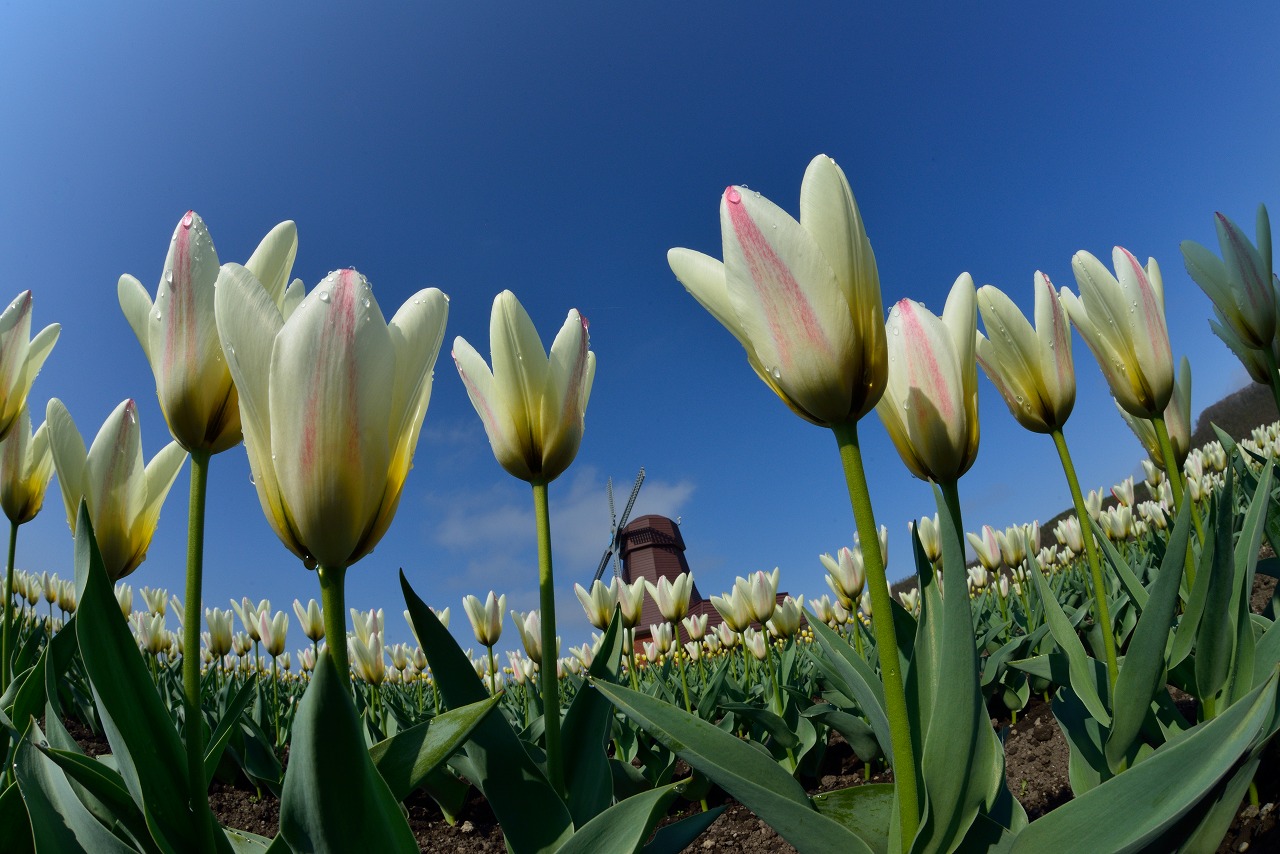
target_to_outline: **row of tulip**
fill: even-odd
[[[875,261],[844,173],[821,156],[805,172],[799,221],[746,187],[729,187],[720,202],[724,261],[679,248],[667,256],[679,280],[740,340],[756,373],[796,414],[835,433],[851,498],[872,614],[870,644],[879,677],[856,651],[814,618],[823,679],[863,715],[896,772],[894,785],[848,795],[895,819],[879,825],[822,809],[787,781],[758,792],[759,781],[797,770],[797,750],[816,730],[791,723],[778,672],[796,665],[764,657],[772,694],[767,722],[788,762],[759,769],[760,756],[706,719],[678,655],[679,701],[675,706],[619,684],[624,639],[617,613],[565,715],[554,667],[540,668],[537,762],[508,723],[489,714],[496,702],[442,624],[401,578],[409,614],[448,713],[366,750],[348,680],[348,643],[327,645],[294,717],[290,772],[283,785],[281,844],[303,849],[371,845],[393,851],[413,846],[395,801],[449,764],[483,790],[515,849],[593,850],[599,839],[643,841],[674,788],[661,786],[615,801],[603,745],[615,708],[769,820],[799,847],[915,850],[1044,845],[1083,823],[1109,843],[1147,844],[1203,802],[1206,789],[1189,785],[1158,816],[1136,828],[1110,829],[1096,806],[1147,781],[1173,759],[1217,743],[1224,751],[1195,782],[1216,787],[1229,765],[1269,740],[1277,680],[1252,654],[1270,647],[1247,618],[1232,619],[1240,637],[1226,653],[1208,621],[1251,580],[1256,553],[1228,565],[1238,500],[1247,508],[1241,545],[1257,543],[1271,498],[1270,467],[1255,475],[1233,444],[1221,499],[1210,499],[1206,524],[1189,499],[1172,433],[1190,390],[1175,383],[1159,266],[1115,249],[1115,274],[1084,251],[1072,259],[1080,296],[1036,276],[1034,329],[1002,292],[959,276],[940,316],[904,299],[884,318]],[[14,302],[0,353],[0,378],[14,377],[0,411],[26,426],[6,438],[3,459],[17,461],[28,500],[4,503],[13,543],[56,468],[77,550],[77,614],[18,681],[5,672],[18,781],[8,801],[22,800],[33,835],[49,834],[48,809],[73,823],[79,840],[123,839],[144,849],[227,850],[231,838],[214,823],[203,793],[234,723],[209,727],[202,702],[199,637],[205,489],[210,458],[243,440],[264,514],[284,545],[318,574],[326,637],[345,637],[345,569],[371,551],[392,521],[424,417],[448,303],[434,288],[414,294],[387,325],[365,280],[354,270],[334,271],[309,294],[289,278],[297,247],[291,222],[272,230],[245,265],[219,264],[205,225],[189,212],[176,228],[155,301],[132,276],[119,281],[120,304],[149,359],[173,442],[144,466],[135,406],[127,400],[111,415],[88,451],[62,403],[50,400],[44,427],[32,434],[21,403],[57,329],[29,340],[30,294]],[[987,724],[964,554],[958,483],[978,455],[977,372],[981,365],[1021,425],[1054,438],[1080,520],[1089,518],[1062,432],[1075,397],[1069,317],[1094,353],[1116,399],[1167,475],[1175,515],[1159,561],[1136,562],[1081,525],[1090,597],[1073,608],[1076,623],[1091,614],[1104,664],[1097,682],[1066,610],[1030,559],[1041,633],[1059,647],[1025,672],[1058,684],[1065,707],[1110,729],[1093,797],[1030,825],[1006,788],[998,740]],[[454,342],[454,359],[501,466],[532,486],[539,547],[540,616],[519,620],[544,650],[557,648],[547,489],[576,455],[595,366],[583,319],[573,310],[548,354],[513,294],[496,298],[491,323],[492,366],[461,338]],[[141,563],[166,495],[187,455],[192,461],[188,575],[182,622],[182,738],[177,737],[109,586]],[[910,472],[937,486],[940,578],[912,536],[920,575],[919,622],[891,601],[858,440],[858,422],[875,408]],[[1275,288],[1264,212],[1256,247],[1220,216],[1223,261],[1184,245],[1189,270],[1218,306],[1217,332],[1276,389]],[[79,823],[85,804],[65,797],[66,771],[30,729],[32,703],[55,703],[42,675],[66,671],[77,650],[121,772],[95,788],[123,810],[115,824]],[[1206,713],[1200,724],[1155,746],[1137,739],[1164,653],[1180,590],[1198,622],[1181,620],[1182,662],[1194,651]],[[754,618],[768,582],[761,573],[738,594]],[[653,591],[675,635],[678,589]],[[5,665],[18,656],[6,602]],[[102,655],[119,655],[111,676]],[[347,809],[352,784],[361,809]],[[258,614],[260,635],[275,628]],[[249,702],[241,691],[224,708]]]

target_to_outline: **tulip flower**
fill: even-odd
[[[743,635],[743,645],[758,661],[766,661],[769,657],[769,649],[766,634],[749,628]]]
[[[34,338],[30,338],[32,302],[31,290],[19,294],[0,315],[0,439],[7,437],[26,403],[30,389],[43,364],[55,345],[60,333],[60,324],[51,324],[40,331]]]
[[[165,446],[144,468],[140,425],[135,404],[131,399],[120,403],[107,419],[88,450],[66,407],[56,398],[49,401],[46,413],[51,449],[69,525],[74,535],[79,504],[84,499],[106,572],[113,581],[128,575],[143,561],[157,526],[161,507],[187,456],[176,441]]]
[[[262,599],[256,607],[248,597],[244,597],[241,602],[231,601],[232,608],[239,617],[248,635],[255,644],[261,642],[262,638],[260,630],[260,615],[270,613],[271,608],[269,600]]]
[[[994,571],[1001,568],[1003,557],[996,531],[989,525],[984,525],[981,534],[968,533],[966,536],[983,568],[989,571]]]
[[[839,602],[847,608],[851,608],[861,594],[865,584],[862,555],[860,549],[856,553],[848,547],[842,547],[834,558],[829,554],[821,554],[819,558],[827,573],[826,581]]]
[[[808,166],[801,188],[799,222],[759,194],[734,185],[726,189],[719,204],[724,262],[701,253],[679,248],[668,251],[668,262],[682,284],[742,344],[751,368],[798,416],[835,432],[858,532],[874,542],[876,530],[857,433],[857,422],[882,400],[888,380],[889,357],[876,262],[846,176],[831,158],[819,155]],[[876,627],[893,755],[904,768],[916,767],[894,628],[887,620]],[[901,838],[914,838],[921,813],[914,772],[896,775]],[[866,545],[866,567],[874,597],[887,612],[890,594],[876,542]]]
[[[376,686],[382,684],[386,677],[386,665],[381,632],[372,632],[366,642],[353,635],[347,638],[348,652],[358,677],[369,684]]]
[[[215,658],[220,659],[231,651],[233,632],[232,611],[214,608],[205,610],[205,616],[209,627],[208,638],[208,648]]]
[[[745,578],[739,577],[735,583],[735,589],[741,588],[741,594],[754,620],[763,625],[771,618],[777,605],[777,591],[780,575],[780,569],[776,567],[770,574],[759,570]]]
[[[353,608],[350,611],[354,632],[361,642],[367,644],[371,634],[375,632],[383,633],[385,628],[385,614],[384,609],[373,609],[363,612]]]
[[[1003,532],[997,530],[995,534],[1003,564],[1011,569],[1017,568],[1026,558],[1028,540],[1038,542],[1038,526],[1034,537],[1023,525],[1007,527]]]
[[[1014,418],[1024,427],[1035,432],[1050,433],[1062,427],[1071,413],[1075,399],[1075,380],[1072,360],[1070,326],[1056,291],[1047,276],[1038,270],[1035,276],[1035,329],[1004,293],[989,284],[977,290],[977,302],[989,337],[977,332],[976,355],[979,364],[1000,393]]]
[[[130,584],[120,582],[114,586],[114,593],[123,616],[127,618],[131,616],[133,600],[133,590]]]
[[[16,555],[16,542],[19,526],[33,519],[41,509],[54,468],[47,425],[43,425],[32,435],[28,407],[24,404],[8,435],[0,444],[0,505],[10,522],[10,555]],[[12,600],[6,595],[3,606],[3,639],[0,643],[0,693],[9,685],[13,627]],[[6,590],[13,590],[14,563],[12,557],[7,563],[5,578]]]
[[[483,602],[477,597],[470,595],[463,598],[463,608],[470,622],[477,642],[486,647],[494,647],[500,638],[502,629],[502,615],[505,610],[506,595],[496,596],[491,590]]]
[[[939,538],[939,517],[936,513],[931,517],[926,516],[920,519],[918,526],[914,526],[914,522],[909,522],[909,527],[913,526],[920,540],[922,548],[927,558],[933,565],[941,561],[941,544]]]
[[[736,583],[733,590],[720,596],[712,595],[709,600],[721,616],[723,621],[722,625],[728,626],[733,633],[740,633],[750,626],[754,619],[750,608],[746,600],[744,592],[740,592],[740,588]]]
[[[680,282],[743,346],[752,369],[795,413],[817,425],[832,426],[861,418],[874,407],[884,389],[888,367],[879,280],[875,259],[845,174],[831,158],[821,154],[810,162],[802,182],[799,221],[759,194],[735,185],[726,189],[719,204],[724,262],[688,249],[670,249],[667,260]]]
[[[644,578],[637,578],[632,583],[620,582],[617,589],[617,599],[621,612],[622,623],[625,629],[633,629],[640,623],[642,616],[645,582]]]
[[[1223,326],[1230,329],[1237,339],[1252,350],[1271,352],[1275,342],[1277,327],[1277,296],[1272,264],[1270,223],[1265,205],[1259,205],[1256,223],[1257,244],[1252,243],[1234,222],[1221,213],[1215,213],[1215,225],[1222,258],[1218,258],[1202,245],[1193,241],[1182,241],[1181,248],[1187,271],[1213,303],[1216,315]]]
[[[511,475],[528,482],[551,482],[566,470],[575,457],[582,437],[585,411],[595,371],[595,355],[588,350],[587,322],[572,309],[547,355],[530,318],[513,293],[505,290],[494,301],[490,323],[492,369],[465,339],[456,337],[452,354],[473,405],[480,416],[496,459]]]
[[[443,337],[448,299],[435,288],[418,291],[387,324],[367,280],[352,268],[330,273],[287,319],[264,286],[247,268],[224,264],[214,303],[223,352],[238,392],[245,445],[259,500],[269,524],[284,544],[308,566],[318,567],[329,647],[340,673],[346,673],[344,578],[346,568],[373,550],[389,526],[401,497],[431,393],[433,366]]]
[[[267,611],[259,612],[259,634],[268,653],[274,658],[279,656],[285,649],[288,624],[288,616],[284,611],[277,612],[269,618]]]
[[[241,422],[236,390],[222,352],[215,320],[215,286],[221,276],[218,257],[205,222],[193,211],[187,211],[174,230],[154,303],[141,282],[130,274],[121,275],[117,288],[120,305],[152,368],[161,407],[173,437],[187,450],[215,454],[234,446],[241,441]],[[286,313],[302,299],[302,283],[298,279],[286,290],[297,249],[296,227],[290,220],[277,225],[264,238],[245,266],[265,287],[273,303]]]
[[[1173,363],[1165,316],[1163,284],[1158,264],[1152,257],[1145,268],[1125,249],[1116,246],[1112,256],[1117,275],[1112,275],[1096,257],[1085,251],[1077,252],[1071,263],[1081,292],[1079,298],[1064,287],[1060,293],[1064,307],[1097,360],[1117,402],[1135,417],[1151,419],[1161,415],[1168,403],[1173,388]]]
[[[1082,528],[1078,516],[1067,516],[1060,521],[1054,530],[1055,536],[1064,547],[1078,554],[1084,550]]]
[[[302,606],[300,600],[295,599],[293,605],[294,612],[298,619],[299,626],[305,636],[315,644],[324,638],[324,623],[321,608],[315,599],[310,599],[306,607]]]
[[[682,624],[685,628],[687,634],[692,641],[701,641],[706,634],[708,626],[709,618],[707,614],[703,614],[696,616],[688,616],[682,620]]]
[[[665,576],[660,577],[657,584],[646,580],[645,584],[649,595],[654,601],[665,620],[672,623],[679,621],[687,614],[692,590],[693,579],[691,573],[681,573],[673,580]],[[755,614],[754,607],[749,604]]]
[[[164,615],[166,612],[167,601],[169,595],[167,590],[162,588],[152,588],[148,586],[143,586],[139,592],[143,599],[149,613]]]
[[[607,587],[600,579],[595,579],[589,592],[579,584],[574,584],[574,590],[586,614],[589,623],[597,629],[606,629],[612,619],[617,602],[618,578],[613,578]]]
[[[978,451],[979,429],[977,404],[976,327],[976,297],[972,278],[965,272],[954,282],[940,319],[915,300],[903,299],[892,309],[888,323],[891,367],[886,391],[876,409],[902,459],[914,476],[939,483],[956,481],[973,464]]]
[[[515,611],[510,612],[514,623],[520,636],[523,647],[528,658],[538,664],[542,665],[542,639],[540,614],[536,609],[526,613],[522,613]]]
[[[783,639],[790,638],[799,631],[803,615],[803,596],[796,598],[787,595],[777,607],[768,622],[767,627],[773,636]]]

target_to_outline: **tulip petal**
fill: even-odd
[[[811,160],[802,183],[800,203],[800,223],[810,233],[832,270],[850,306],[874,307],[875,326],[883,328],[883,314],[876,261],[856,203],[846,177],[834,160],[824,154]]]
[[[496,398],[493,376],[483,357],[464,338],[456,337],[454,343],[452,355],[469,397],[481,420],[497,460],[510,474],[529,481],[533,475],[524,456],[520,451],[519,439],[510,415]]]
[[[723,262],[697,251],[683,248],[672,248],[667,255],[668,263],[676,277],[691,295],[717,320],[730,331],[750,355],[754,353],[749,340],[745,338],[739,326],[727,289]]]
[[[1043,427],[1043,420],[1038,417],[1045,409],[1038,390],[1039,360],[1035,333],[1026,319],[1008,296],[993,286],[987,285],[978,290],[978,304],[988,337],[979,336],[975,343],[976,359],[1005,399],[1010,410],[1023,426],[1029,426],[1029,420],[1034,419]]]
[[[1174,369],[1164,310],[1162,278],[1154,258],[1150,258],[1145,269],[1130,252],[1117,246],[1112,255],[1121,287],[1121,299],[1130,301],[1124,315],[1130,345],[1136,364],[1126,372],[1132,385],[1160,411],[1166,407],[1172,390]]]
[[[0,315],[0,392],[4,393],[6,399],[2,402],[5,409],[9,408],[8,398],[21,386],[21,380],[30,343],[32,299],[31,290],[19,294]],[[16,407],[12,415],[16,418]]]
[[[146,500],[142,509],[135,518],[131,533],[135,549],[131,562],[116,578],[125,576],[145,559],[145,550],[153,538],[158,525],[160,513],[163,503],[186,461],[188,454],[177,442],[171,442],[159,451],[145,467],[143,479],[146,491]]]
[[[223,264],[215,294],[215,315],[225,359],[237,388],[242,428],[253,480],[264,514],[274,531],[290,550],[305,560],[307,555],[282,499],[278,479],[270,456],[272,435],[270,416],[270,365],[276,337],[284,324],[279,309],[253,274],[241,265]]]
[[[84,473],[87,457],[87,451],[83,440],[64,404],[56,397],[48,402],[46,409],[46,420],[50,433],[50,448],[57,472],[69,528],[74,532],[80,503],[84,490]]]
[[[498,407],[510,415],[517,438],[517,447],[525,449],[536,457],[526,461],[530,470],[536,474],[542,471],[541,442],[542,432],[540,422],[541,397],[547,386],[548,366],[547,356],[532,320],[511,291],[504,291],[495,298],[490,327],[494,390]]]
[[[279,304],[280,313],[283,319],[287,320],[302,302],[306,295],[304,282],[300,279],[294,279],[286,290]]]
[[[109,575],[119,577],[121,569],[132,555],[131,524],[146,506],[147,497],[140,429],[135,402],[126,399],[116,407],[103,424],[89,448],[84,473],[85,498],[99,548]]]
[[[729,187],[720,204],[727,290],[743,337],[752,342],[755,357],[792,402],[807,411],[812,418],[826,424],[848,419],[850,399],[847,379],[852,373],[853,332],[848,301],[838,285],[834,272],[813,237],[795,220],[769,200],[744,188]]]
[[[142,347],[148,362],[151,358],[149,334],[147,320],[153,306],[150,296],[144,286],[133,275],[125,274],[120,277],[117,288],[119,304],[130,326]]]
[[[1038,270],[1035,277],[1035,316],[1039,361],[1039,375],[1047,405],[1055,415],[1055,426],[1062,427],[1073,410],[1075,398],[1075,379],[1071,343],[1070,324],[1055,288],[1047,276]]]
[[[299,536],[321,567],[347,566],[364,537],[366,525],[376,518],[387,481],[368,473],[387,473],[391,456],[385,433],[392,404],[396,356],[388,328],[366,279],[353,269],[331,273],[303,302],[277,336],[270,369],[271,452],[293,463],[275,468],[283,501],[292,511]]]
[[[589,351],[589,339],[586,322],[576,310],[570,310],[565,322],[554,341],[549,354],[547,392],[543,395],[539,417],[543,439],[542,471],[564,471],[576,456],[584,430],[584,415],[589,389],[588,371],[592,366],[592,355]]]
[[[296,224],[292,220],[279,223],[269,231],[259,244],[244,266],[257,277],[271,298],[277,305],[281,304],[296,256],[298,245]]]

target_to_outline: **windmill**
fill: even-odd
[[[641,467],[620,517],[615,516],[615,508],[611,476],[606,483],[611,521],[611,530],[610,539],[592,581],[600,580],[612,556],[614,562],[614,576],[620,576],[621,566],[619,554],[621,544],[620,533],[626,525],[645,477],[645,469]]]

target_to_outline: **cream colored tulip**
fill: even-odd
[[[26,403],[31,386],[57,341],[60,333],[60,324],[51,324],[40,331],[34,338],[30,337],[32,304],[31,290],[19,294],[0,314],[0,439],[7,437]]]
[[[1004,293],[989,284],[977,290],[977,304],[988,334],[977,333],[976,356],[979,364],[1002,396],[1011,413],[1022,426],[1035,432],[1051,433],[1062,428],[1072,411],[1075,399],[1075,380],[1072,359],[1070,325],[1056,291],[1047,276],[1038,271],[1035,275],[1035,329]]]
[[[799,222],[760,194],[735,185],[726,189],[719,204],[724,261],[685,248],[668,251],[668,263],[685,288],[738,339],[757,375],[798,415],[818,425],[833,426],[861,418],[875,406],[885,388],[888,364],[879,280],[875,259],[846,176],[831,158],[821,154],[810,162],[802,182]]]
[[[617,602],[618,579],[614,577],[607,586],[599,579],[595,579],[589,592],[579,584],[574,585],[575,593],[585,611],[589,623],[597,629],[606,629],[612,619]]]
[[[299,626],[306,637],[314,643],[323,639],[325,634],[322,611],[315,599],[310,599],[306,607],[302,606],[300,600],[295,599],[293,605],[294,612],[298,620]]]
[[[160,406],[173,437],[187,450],[217,453],[237,445],[241,439],[241,420],[235,387],[223,355],[215,318],[215,287],[221,278],[218,257],[205,222],[193,211],[188,211],[175,228],[154,302],[139,280],[128,273],[120,277],[117,288],[120,307],[139,341],[154,374]],[[293,221],[281,222],[264,238],[245,266],[266,288],[273,302],[286,314],[302,299],[302,283],[298,279],[286,290],[297,249],[297,234]]]
[[[1213,303],[1216,315],[1223,326],[1228,327],[1237,339],[1252,350],[1269,350],[1275,345],[1277,326],[1277,286],[1272,267],[1270,222],[1265,205],[1259,205],[1256,223],[1257,244],[1251,243],[1237,225],[1221,213],[1215,213],[1215,225],[1222,258],[1218,258],[1202,245],[1193,241],[1182,241],[1181,248],[1187,271]]]
[[[746,600],[746,593],[736,584],[731,591],[720,596],[712,595],[709,599],[723,620],[722,625],[728,627],[733,633],[742,632],[751,625],[754,619],[750,608]]]
[[[491,590],[483,602],[472,594],[464,597],[462,604],[473,630],[477,642],[486,647],[493,647],[501,637],[503,613],[506,609],[506,594],[498,596]]]
[[[941,318],[931,313],[922,304],[905,298],[894,307],[888,319],[890,368],[887,388],[876,409],[902,459],[914,476],[937,482],[956,481],[973,463],[978,453],[979,427],[977,401],[976,328],[976,296],[972,278],[965,272],[953,283]]]
[[[691,573],[680,573],[673,581],[666,576],[660,577],[656,585],[646,579],[645,585],[649,595],[654,601],[665,620],[675,622],[683,618],[688,612],[693,581]]]
[[[511,291],[503,291],[494,300],[490,326],[492,370],[475,349],[461,337],[455,338],[453,357],[472,403],[480,417],[497,461],[512,475],[524,481],[548,483],[564,472],[576,456],[584,430],[584,415],[595,371],[595,355],[590,352],[586,321],[573,309],[555,339],[548,355],[529,316]]]
[[[166,446],[144,467],[140,424],[134,400],[127,400],[118,405],[102,426],[88,451],[66,407],[56,398],[49,401],[46,412],[52,454],[69,526],[74,534],[80,503],[84,499],[107,576],[114,581],[129,574],[144,560],[158,524],[161,506],[188,455],[175,441]]]
[[[340,571],[370,552],[384,535],[395,513],[413,457],[432,388],[432,369],[443,338],[448,299],[436,288],[419,291],[386,323],[367,280],[353,269],[331,272],[286,320],[270,294],[247,268],[225,264],[214,299],[219,333],[227,363],[237,388],[246,449],[259,499],[269,524],[284,544],[307,564]]]
[[[1173,387],[1173,363],[1165,315],[1163,284],[1158,264],[1152,257],[1145,268],[1125,249],[1116,246],[1112,256],[1117,275],[1112,275],[1096,257],[1085,251],[1077,252],[1071,263],[1081,292],[1079,298],[1063,287],[1060,297],[1067,312],[1099,364],[1117,402],[1133,416],[1148,419],[1161,415],[1168,403]]]
[[[47,489],[54,470],[54,465],[47,424],[42,424],[32,435],[29,409],[24,405],[14,426],[0,445],[0,504],[11,523],[21,525],[33,519],[42,508]]]

